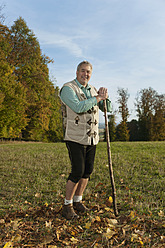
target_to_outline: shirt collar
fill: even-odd
[[[86,87],[85,87],[78,82],[77,77],[75,80],[78,85],[82,90],[83,88],[87,90],[90,90],[91,88],[88,83]]]

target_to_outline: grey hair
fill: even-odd
[[[79,71],[80,67],[84,64],[89,65],[91,67],[91,71],[93,69],[92,64],[89,62],[85,60],[85,61],[80,62],[77,67],[77,71]]]

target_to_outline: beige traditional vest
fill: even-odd
[[[91,145],[91,144],[95,145],[98,143],[99,139],[98,127],[99,117],[99,109],[97,105],[93,107],[89,110],[87,112],[81,113],[78,114],[73,111],[66,105],[62,101],[62,108],[63,118],[64,130],[65,128],[64,140],[69,141],[77,142],[84,145]],[[74,80],[72,81],[67,83],[62,86],[68,86],[74,90],[76,94],[80,101],[83,101],[87,99],[85,95],[81,89]],[[92,98],[93,97],[97,95],[97,91],[94,87],[90,85],[91,89],[90,91],[91,93]]]

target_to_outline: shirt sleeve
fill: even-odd
[[[83,101],[80,101],[77,96],[73,89],[67,86],[64,86],[61,91],[60,93],[60,97],[63,102],[70,108],[75,112],[78,113],[82,113],[87,111],[93,107],[93,106],[97,105],[97,101],[96,97],[92,97]]]
[[[108,99],[110,98],[106,99],[107,111],[108,112],[112,112],[112,105],[110,99]],[[103,113],[104,111],[103,101],[100,101],[99,104],[99,108]]]

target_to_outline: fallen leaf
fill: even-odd
[[[51,230],[52,226],[52,223],[49,219],[49,223],[48,221],[45,222],[46,228],[50,228]]]
[[[4,224],[5,222],[5,220],[4,219],[0,219],[0,224]]]
[[[145,232],[144,233],[144,229],[143,231],[137,230],[135,228],[135,233],[141,235],[139,236],[143,236]]]
[[[127,225],[122,228],[126,231],[127,231],[131,229],[131,226],[129,225]]]
[[[164,217],[164,213],[161,209],[160,212],[157,214],[161,217]]]
[[[103,185],[103,183],[99,182],[95,188],[96,188],[101,185]]]
[[[103,208],[107,211],[111,211],[112,210],[108,207]]]
[[[120,179],[120,182],[123,183],[123,179]]]
[[[12,237],[11,241],[13,242],[17,242],[21,241],[21,236],[22,235],[18,234],[17,235]]]
[[[143,241],[140,240],[140,244],[143,245],[144,244]]]
[[[134,219],[135,215],[135,212],[133,211],[131,211],[129,217],[130,215],[131,219]]]
[[[10,242],[7,242],[3,248],[13,248],[13,244],[10,240]]]
[[[98,243],[95,243],[94,248],[102,247],[98,244]]]
[[[131,238],[131,242],[133,242],[133,241],[138,239],[138,234],[136,234],[132,233]]]
[[[36,193],[35,196],[37,198],[41,198],[41,194],[40,193]]]
[[[69,242],[67,241],[62,241],[63,245],[64,244],[68,247],[69,246]]]
[[[119,246],[125,245],[125,240],[123,240],[121,244]]]
[[[108,199],[109,202],[112,203],[113,203],[113,198],[110,196]]]
[[[102,209],[97,213],[100,214],[104,213],[104,211]]]
[[[58,229],[56,232],[57,241],[58,240],[59,242],[60,237],[60,233]]]
[[[77,243],[79,240],[73,237],[69,239],[74,243]]]
[[[91,222],[87,222],[85,225],[85,228],[88,229],[91,227]]]
[[[63,225],[63,229],[66,230],[68,228],[64,223]]]
[[[108,227],[106,233],[103,233],[103,236],[109,239],[111,239],[114,234],[115,234],[117,233],[109,228]]]
[[[161,242],[165,242],[165,236],[164,236],[159,237],[161,238]]]
[[[82,232],[83,230],[83,228],[79,225],[78,226],[78,230],[79,228]]]
[[[113,225],[117,225],[118,223],[119,222],[115,219],[108,219],[109,223],[111,223]]]
[[[101,218],[98,216],[96,216],[95,219],[96,221],[101,222]]]

